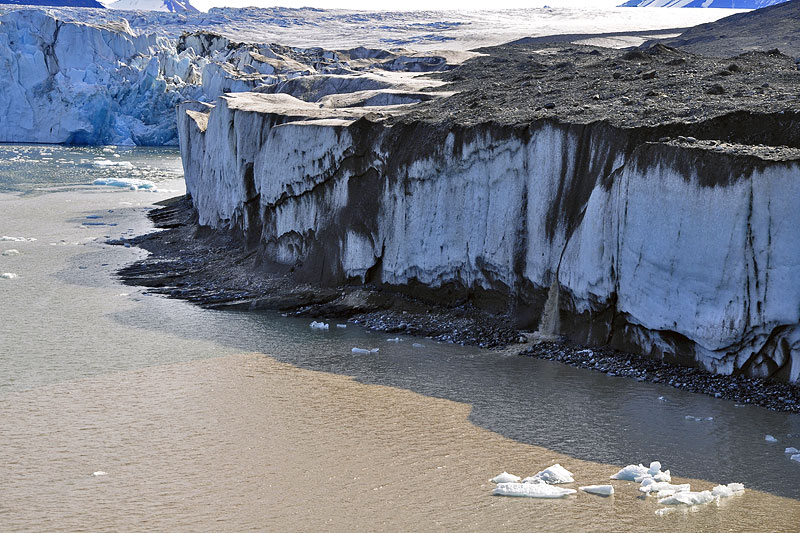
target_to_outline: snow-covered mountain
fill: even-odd
[[[630,0],[620,5],[620,7],[680,7],[703,8],[721,8],[744,9],[757,9],[774,5],[786,2],[788,0]]]
[[[105,6],[95,0],[0,0],[0,5],[21,5],[42,6],[65,7],[105,8]]]
[[[125,10],[157,11],[178,13],[195,12],[199,12],[199,10],[190,4],[189,0],[118,0],[118,1],[107,4],[108,9]]]

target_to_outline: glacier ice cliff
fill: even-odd
[[[788,148],[790,157],[776,158],[736,148],[724,152],[716,142],[652,139],[640,130],[615,127],[604,121],[575,125],[547,119],[514,126],[488,121],[469,125],[447,124],[409,118],[407,106],[327,107],[304,102],[286,94],[241,93],[222,96],[214,107],[185,104],[179,111],[179,134],[187,187],[202,225],[239,234],[275,268],[291,271],[296,278],[321,284],[366,283],[439,299],[458,297],[511,314],[521,326],[538,327],[549,292],[558,291],[558,334],[589,345],[609,345],[715,371],[800,381],[800,238],[800,154]]]

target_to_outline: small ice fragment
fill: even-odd
[[[789,454],[796,454],[800,453],[800,450],[796,449],[798,448],[790,447],[786,447],[784,453]]]
[[[412,346],[414,348],[424,348],[424,345],[419,343],[413,343]]]
[[[770,443],[776,443],[779,441],[774,436],[767,434],[765,437],[765,441],[769,442]]]
[[[1,254],[4,256],[13,256],[20,255],[20,253],[18,250],[14,249],[8,249],[10,250],[6,250]]]
[[[656,516],[663,516],[675,511],[675,508],[671,508],[667,507],[668,508],[661,508],[655,511]]]
[[[99,476],[103,476],[107,475],[107,473],[103,471],[96,471],[91,474],[91,475],[96,477]]]
[[[583,491],[592,494],[604,496],[609,496],[614,494],[614,489],[612,485],[592,485],[588,486],[583,486],[578,488]]]
[[[651,462],[647,473],[654,477],[657,474],[661,471],[661,463],[657,461],[652,461],[654,462]]]
[[[693,492],[686,491],[682,492],[678,492],[671,496],[659,500],[658,503],[666,505],[677,505],[681,504],[688,505],[703,505],[715,500],[716,498],[711,491]]]
[[[520,477],[506,472],[504,472],[494,477],[489,481],[497,484],[502,483],[520,483]]]
[[[15,237],[11,236],[7,236],[3,235],[5,236],[0,237],[0,241],[13,242],[32,242],[37,240],[35,238]]]
[[[348,328],[347,327],[347,325],[345,324],[336,324],[336,327],[342,329]]]
[[[312,321],[310,325],[311,330],[312,329],[319,330],[328,330],[330,325],[323,322]]]
[[[638,477],[649,477],[648,473],[648,469],[641,464],[637,465],[630,464],[611,476],[611,479],[619,480],[634,481]]]
[[[574,482],[571,471],[570,472],[559,464],[554,464],[553,466],[541,471],[534,475],[524,479],[522,483],[542,483],[553,484],[570,483]]]
[[[639,490],[641,492],[647,493],[663,491],[686,492],[691,490],[690,484],[684,484],[674,485],[667,482],[657,482],[650,479],[643,480]]]
[[[496,488],[492,491],[492,495],[539,498],[560,498],[578,492],[574,489],[568,489],[557,487],[543,483],[499,483]]]
[[[127,161],[121,161],[117,162],[106,159],[98,159],[92,162],[94,166],[103,168],[106,167],[118,167],[128,169],[133,169],[133,164]]]
[[[660,401],[665,402],[669,401],[663,396],[659,396],[658,399]]]
[[[356,354],[369,354],[372,352],[368,349],[366,349],[355,347],[351,349],[351,353]]]
[[[5,279],[12,280],[10,279],[15,279],[19,276],[15,273],[9,273],[8,272],[0,274],[0,278]]]
[[[794,461],[800,462],[800,454],[795,454],[790,456],[790,459]]]
[[[373,348],[368,351],[371,353],[377,353],[379,352],[379,348]]]
[[[718,498],[725,498],[744,493],[744,485],[740,483],[731,483],[727,485],[719,485],[715,486],[712,490],[712,495]]]
[[[387,342],[399,343],[401,339],[398,337],[394,338],[387,339]]]

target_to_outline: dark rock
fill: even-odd
[[[657,74],[657,70],[650,70],[648,71],[643,73],[642,75],[642,79],[644,80],[648,80],[656,78]]]
[[[718,84],[714,84],[707,88],[705,92],[710,95],[721,95],[726,93],[725,89],[722,85]]]

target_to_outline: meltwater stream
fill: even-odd
[[[99,167],[86,164],[84,174],[69,181],[87,188],[29,196],[30,191],[47,192],[48,180],[42,174],[36,150],[58,151],[58,147],[0,147],[28,155],[16,166],[0,167],[0,228],[0,234],[39,239],[25,242],[0,242],[2,249],[19,248],[21,256],[0,256],[0,273],[16,269],[19,279],[0,281],[0,401],[15,393],[91,377],[243,352],[258,352],[302,368],[352,376],[362,382],[400,388],[472,405],[471,422],[508,437],[584,459],[620,465],[658,460],[675,474],[723,483],[742,482],[749,487],[800,500],[800,466],[783,453],[784,446],[800,447],[800,416],[774,412],[673,389],[533,359],[407,337],[398,342],[389,341],[397,336],[371,332],[352,324],[340,329],[333,320],[328,331],[311,330],[309,318],[284,317],[277,313],[203,310],[186,302],[146,294],[146,290],[119,285],[114,272],[140,255],[140,251],[101,244],[107,238],[144,231],[144,210],[135,206],[170,195],[88,187]],[[158,176],[158,165],[179,169],[176,152],[116,158],[151,177]],[[77,158],[92,161],[108,154],[72,148]],[[352,354],[352,347],[380,349],[371,355]],[[59,164],[46,159],[42,166],[59,169]],[[778,438],[777,444],[765,441],[767,433]],[[61,178],[51,178],[50,184],[64,185]],[[36,179],[21,179],[21,171]]]

